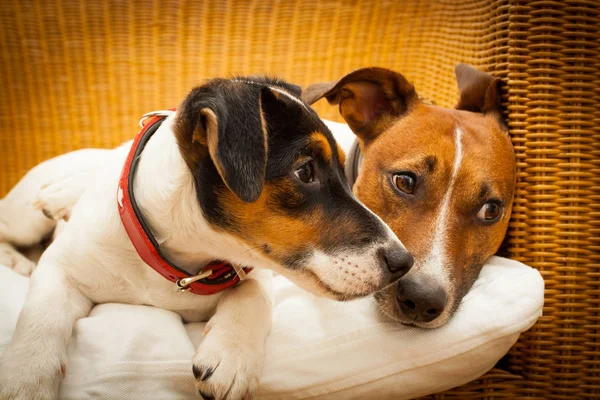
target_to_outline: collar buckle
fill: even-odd
[[[176,113],[175,112],[174,110],[157,110],[155,111],[149,112],[143,115],[139,121],[140,128],[144,128],[146,119],[151,118],[149,117],[160,116],[167,117]]]
[[[179,278],[175,283],[178,288],[178,292],[187,292],[191,290],[189,286],[190,284],[199,280],[204,279],[208,277],[213,273],[212,269],[204,271],[199,274],[185,278]]]

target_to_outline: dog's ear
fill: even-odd
[[[254,202],[260,197],[265,183],[267,165],[268,143],[268,132],[274,130],[276,126],[288,124],[297,117],[293,112],[300,100],[294,100],[300,93],[300,87],[276,82],[273,89],[259,81],[247,78],[248,82],[222,80],[216,79],[203,86],[194,89],[183,102],[177,113],[177,118],[173,129],[183,158],[192,171],[196,171],[202,160],[208,157],[226,186],[240,199],[245,202]]]
[[[403,75],[385,68],[372,67],[356,70],[346,75],[336,82],[314,84],[305,89],[301,98],[310,105],[323,97],[327,98],[328,102],[333,105],[338,104],[340,113],[354,133],[364,141],[369,141],[385,130],[388,124],[395,118],[406,112],[413,102],[419,101],[413,85],[407,81]]]
[[[259,98],[249,102],[230,100],[229,108],[219,101],[214,101],[208,106],[200,109],[200,117],[198,125],[194,131],[192,141],[207,147],[211,158],[222,180],[233,193],[244,202],[252,202],[258,199],[262,191],[265,181],[267,154],[267,133]],[[236,112],[228,112],[233,108]]]
[[[461,64],[456,65],[455,72],[460,94],[460,98],[458,103],[455,108],[461,110],[483,113],[497,113],[499,119],[502,115],[501,108],[501,100],[500,79],[489,74],[480,71],[466,64]]]

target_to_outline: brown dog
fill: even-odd
[[[403,323],[429,328],[439,327],[448,321],[476,279],[484,262],[498,250],[506,231],[511,211],[515,184],[515,158],[507,128],[501,120],[499,79],[460,63],[455,70],[461,98],[454,110],[425,104],[420,101],[413,86],[399,73],[384,68],[368,68],[355,71],[335,82],[314,84],[304,92],[303,99],[310,104],[325,96],[330,104],[338,104],[341,115],[358,138],[356,152],[347,158],[347,174],[359,199],[386,222],[398,236],[415,258],[414,267],[404,278],[376,294],[381,310],[387,315]],[[360,152],[364,158],[359,174]]]

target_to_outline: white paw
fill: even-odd
[[[27,258],[17,250],[11,245],[7,243],[0,243],[0,265],[3,265],[13,270],[19,274],[25,276],[30,276],[34,269],[36,264]]]
[[[37,376],[30,366],[25,367],[20,363],[10,363],[5,359],[0,359],[0,399],[5,400],[55,400],[58,396],[58,387],[60,379],[62,375],[60,371],[56,371],[56,376],[45,377],[41,376]]]
[[[250,399],[257,388],[264,361],[264,343],[252,343],[247,341],[242,332],[214,327],[207,334],[203,340],[193,360],[193,373],[196,379],[196,387],[201,397],[205,400],[233,400]]]
[[[34,208],[41,210],[46,217],[55,220],[68,219],[73,204],[72,199],[72,188],[67,185],[66,185],[59,182],[43,186],[38,193],[37,198],[33,203]]]

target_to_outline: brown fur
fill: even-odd
[[[515,186],[515,157],[507,130],[501,120],[499,79],[461,63],[455,70],[461,95],[456,109],[449,109],[423,104],[416,95],[412,87],[401,74],[380,68],[367,68],[351,72],[336,82],[316,84],[309,87],[303,96],[310,104],[324,96],[332,104],[340,104],[340,113],[358,138],[364,160],[353,190],[359,199],[386,222],[405,245],[416,261],[413,271],[427,267],[426,259],[431,249],[436,229],[436,217],[450,183],[455,155],[455,131],[458,126],[462,132],[462,161],[449,204],[447,230],[445,264],[451,268],[452,300],[448,306],[451,314],[475,281],[484,262],[497,251],[503,239],[509,223]],[[484,202],[496,198],[504,204],[501,219],[488,225],[475,217]],[[409,171],[417,176],[414,194],[404,195],[393,187],[392,174]],[[382,309],[388,315],[398,316],[395,284],[376,295]]]
[[[269,243],[268,255],[275,259],[285,258],[287,255],[304,251],[309,243],[321,243],[325,246],[335,244],[341,235],[361,229],[359,225],[351,218],[337,220],[335,226],[323,230],[324,225],[332,224],[327,215],[321,207],[317,207],[300,215],[290,215],[280,206],[280,199],[284,197],[288,203],[301,200],[294,184],[287,177],[267,182],[259,199],[252,203],[244,203],[229,191],[225,191],[221,194],[223,207],[236,221],[238,235],[245,238],[251,244],[258,247],[265,243]]]
[[[327,163],[332,163],[332,149],[326,137],[322,133],[318,132],[313,132],[310,137],[311,144],[315,151],[319,153]]]
[[[340,146],[339,143],[336,142],[336,151],[338,155],[338,158],[342,167],[344,166],[346,161],[346,157],[344,152]]]
[[[388,224],[417,260],[425,257],[430,248],[434,232],[435,214],[444,196],[443,188],[448,187],[454,156],[453,128],[457,122],[463,131],[463,160],[450,205],[450,215],[456,216],[449,228],[448,249],[449,264],[453,266],[454,281],[460,293],[466,293],[472,284],[472,279],[462,279],[497,251],[505,235],[511,211],[514,188],[514,158],[509,138],[493,117],[468,112],[418,104],[412,112],[400,119],[364,149],[364,160],[360,175],[353,189],[357,197]],[[433,172],[427,176],[422,196],[409,202],[400,198],[389,183],[389,171],[411,170],[424,174],[428,171],[428,158],[436,160]],[[487,181],[498,182],[498,186],[490,189],[507,204],[501,221],[491,226],[484,226],[473,218],[473,209],[479,205],[480,184]],[[489,156],[493,148],[494,157]]]

